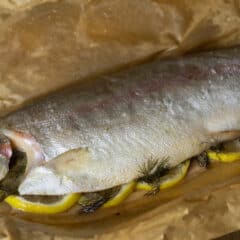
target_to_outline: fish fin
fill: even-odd
[[[76,148],[78,149],[73,149],[63,153],[64,154],[59,155],[55,158],[50,161],[45,165],[52,166],[56,172],[62,175],[68,172],[69,171],[78,169],[83,168],[87,165],[90,159],[89,150],[88,148]]]
[[[102,165],[92,159],[90,152],[88,148],[78,148],[70,150],[43,164],[33,169],[27,174],[22,182],[19,187],[20,194],[31,195],[40,195],[44,194],[51,195],[60,195],[75,192],[86,192],[85,189],[90,189],[97,184],[101,184],[95,174],[91,172],[91,168],[97,169],[97,167]]]

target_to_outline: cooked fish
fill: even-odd
[[[126,183],[142,176],[141,169],[154,159],[156,167],[163,164],[169,168],[173,167],[183,161],[199,154],[211,146],[223,141],[240,137],[240,48],[234,48],[209,52],[199,53],[173,59],[158,60],[128,69],[115,74],[101,77],[70,89],[66,89],[34,102],[0,120],[1,133],[11,140],[12,145],[27,154],[28,162],[26,175],[19,188],[19,194],[58,195],[76,192],[93,192],[102,190]]]

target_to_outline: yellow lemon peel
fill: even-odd
[[[160,189],[161,190],[169,188],[174,186],[180,182],[186,175],[189,167],[190,165],[190,160],[187,160],[169,171],[169,173],[161,178]],[[149,191],[153,190],[153,186],[152,185],[145,182],[138,182],[136,186],[136,189],[141,190]]]
[[[75,193],[64,196],[61,200],[48,204],[46,204],[39,202],[32,202],[28,200],[24,199],[24,197],[20,196],[11,195],[6,198],[5,200],[9,205],[15,209],[30,213],[41,214],[54,214],[63,212],[71,208],[78,201],[80,197],[80,193]]]
[[[109,200],[104,204],[103,204],[102,208],[108,208],[116,206],[123,202],[134,190],[136,185],[136,182],[134,181],[131,182],[126,184],[122,186],[120,190],[117,194],[116,196]]]
[[[232,162],[240,160],[240,152],[221,152],[209,151],[208,150],[207,155],[210,160],[224,162]]]

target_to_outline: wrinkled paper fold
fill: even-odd
[[[240,44],[240,0],[234,0],[180,0],[99,0],[64,0],[60,1],[34,0],[1,0],[0,8],[0,114],[3,115],[34,98],[42,96],[65,86],[102,73],[114,71],[129,65],[144,61],[156,55],[162,57],[178,55],[191,51],[202,49],[224,47]],[[35,221],[34,217],[23,218],[14,212],[10,211],[6,205],[1,205],[0,230],[0,236],[11,239],[73,239],[77,237],[81,239],[89,238],[94,239],[144,239],[169,239],[206,239],[215,237],[240,228],[240,212],[239,201],[240,179],[234,171],[233,177],[225,175],[223,170],[221,184],[221,188],[215,187],[206,192],[206,186],[218,183],[209,181],[203,175],[199,179],[197,197],[192,200],[193,188],[185,192],[183,185],[177,188],[181,194],[174,194],[174,189],[167,193],[163,194],[167,200],[151,209],[146,207],[141,208],[139,204],[135,205],[133,200],[124,204],[117,210],[111,210],[115,214],[98,213],[94,216],[75,216],[73,223],[65,228],[60,225],[50,225],[41,223],[54,223],[54,218],[50,220],[45,216]],[[107,222],[104,226],[98,223],[98,219],[103,219]],[[91,222],[90,227],[84,224],[84,218]],[[132,208],[131,214],[127,213],[128,208]],[[154,205],[152,200],[144,200],[146,204],[150,201]],[[238,163],[237,168],[240,174],[240,167]],[[108,222],[112,227],[106,226]],[[82,219],[80,224],[78,218]]]

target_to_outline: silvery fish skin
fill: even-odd
[[[29,159],[29,164],[26,176],[19,188],[20,194],[59,195],[75,192],[93,192],[109,188],[126,183],[141,176],[140,169],[151,159],[157,159],[159,164],[167,159],[167,167],[172,167],[183,161],[199,154],[214,144],[239,137],[240,133],[240,48],[235,48],[195,54],[168,60],[156,60],[112,75],[100,77],[93,82],[82,84],[72,89],[61,91],[29,105],[11,114],[0,120],[1,132],[10,139],[16,147],[26,151]]]

